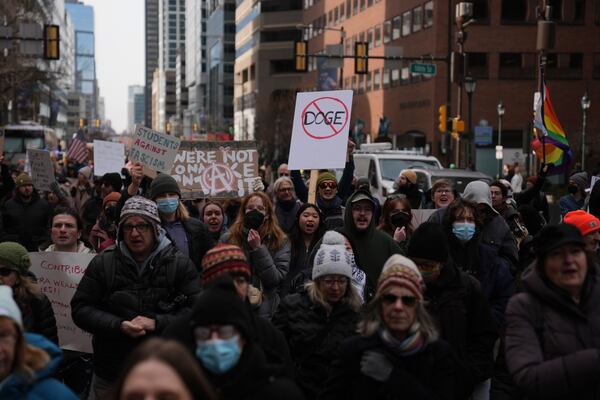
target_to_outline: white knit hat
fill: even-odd
[[[329,275],[342,275],[352,280],[352,259],[351,255],[346,248],[344,236],[337,232],[333,231],[327,231],[324,236],[321,244],[315,256],[312,274],[312,279],[314,280],[322,276]]]
[[[21,330],[23,330],[22,315],[20,310],[13,298],[12,288],[8,286],[4,285],[0,285],[0,316],[9,318],[13,320]]]

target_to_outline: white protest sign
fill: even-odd
[[[180,140],[173,136],[154,131],[143,126],[137,125],[133,135],[132,145],[129,154],[129,158],[132,162],[139,161],[152,170],[164,173],[170,173],[178,149],[180,145]]]
[[[353,94],[353,90],[306,92],[297,94],[289,158],[289,169],[293,170],[304,169],[326,169],[343,168],[345,164]]]
[[[54,312],[57,324],[60,347],[69,350],[92,353],[91,335],[77,327],[72,320],[70,302],[87,267],[96,254],[86,254],[62,252],[33,252],[29,254],[32,264],[30,271],[35,274],[42,292],[49,298]]]
[[[49,152],[45,150],[27,149],[27,157],[35,189],[46,191],[51,191],[50,185],[55,182],[54,169]]]
[[[124,144],[106,141],[94,140],[94,175],[99,176],[103,176],[104,174],[113,172],[120,173],[125,163]]]

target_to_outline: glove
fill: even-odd
[[[264,191],[264,183],[263,185],[262,180],[260,177],[256,177],[252,184],[252,188],[254,192],[263,191]]]
[[[370,350],[365,352],[364,353],[361,360],[361,373],[370,377],[379,382],[386,382],[389,378],[393,370],[393,366],[386,356],[382,353]]]

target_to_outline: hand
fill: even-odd
[[[253,182],[252,185],[253,192],[264,191],[265,188],[261,178],[260,177],[256,177]]]
[[[405,227],[400,227],[402,228],[397,228],[395,229],[393,237],[394,241],[398,242],[402,242],[406,240],[407,237]]]
[[[552,164],[548,164],[542,163],[541,166],[539,174],[539,177],[543,178],[544,177],[545,177],[548,171],[548,170]]]
[[[363,353],[361,361],[361,373],[380,382],[386,382],[389,378],[393,369],[393,366],[385,355],[375,351],[371,350]]]
[[[349,140],[348,142],[347,149],[347,153],[349,159],[352,155],[355,149],[356,145],[353,141]]]
[[[144,328],[144,330],[150,331],[154,331],[156,326],[155,320],[146,317],[140,316],[135,317],[131,322]]]
[[[123,321],[120,328],[121,330],[124,334],[133,338],[137,338],[145,335],[147,333],[146,332],[143,327],[133,323],[130,321]]]
[[[144,176],[143,169],[143,165],[138,161],[131,166],[130,172],[131,178],[131,183],[128,188],[128,195],[132,196],[136,195],[141,184],[142,180]]]
[[[248,234],[247,240],[249,247],[253,250],[257,250],[261,245],[261,239],[260,235],[256,230],[252,229],[251,228]]]

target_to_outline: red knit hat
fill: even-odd
[[[225,273],[236,274],[243,274],[249,281],[251,276],[251,270],[244,253],[240,247],[230,244],[218,244],[207,252],[203,258],[201,263],[202,271],[202,284],[204,285],[221,275]]]
[[[585,236],[596,231],[600,230],[600,220],[593,215],[582,210],[575,210],[567,213],[563,218],[563,222],[573,225],[578,228],[582,236]]]

